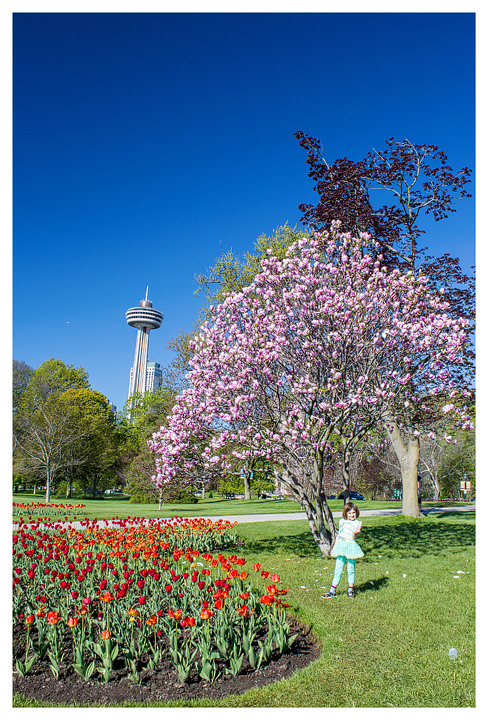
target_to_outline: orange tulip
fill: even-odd
[[[108,640],[111,636],[111,632],[108,630],[103,630],[102,633],[102,637],[104,640]]]
[[[74,617],[69,617],[68,620],[68,625],[71,629],[72,628],[76,627],[78,622],[78,618]]]
[[[34,622],[34,616],[32,615],[27,615],[25,619],[25,623],[27,627],[31,627]]]
[[[213,615],[214,613],[207,608],[203,608],[200,614],[201,619],[205,620],[209,620]]]
[[[47,622],[52,625],[54,625],[58,624],[59,620],[59,613],[56,611],[49,611],[47,615]]]
[[[157,621],[157,617],[154,615],[152,616],[151,616],[146,620],[146,624],[152,626],[156,625]]]
[[[247,605],[243,605],[242,607],[236,609],[237,613],[241,614],[244,618],[248,618],[250,614]]]
[[[262,595],[259,602],[265,605],[270,605],[272,604],[274,599],[272,595]]]

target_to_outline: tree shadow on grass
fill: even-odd
[[[300,534],[289,536],[276,536],[260,540],[254,539],[245,539],[246,552],[271,554],[276,553],[284,553],[300,557],[315,558],[323,556],[314,541],[310,531],[308,530]]]
[[[386,556],[394,554],[397,558],[410,557],[418,557],[426,554],[435,555],[446,551],[475,545],[475,525],[460,521],[474,517],[474,513],[463,512],[463,519],[458,512],[439,514],[440,520],[430,514],[430,518],[407,518],[397,515],[378,525],[364,526],[359,541],[365,556],[362,561],[371,562],[380,554]],[[271,554],[276,553],[283,553],[306,558],[318,558],[323,556],[314,541],[309,530],[289,536],[273,536],[261,539],[245,539],[246,552]]]
[[[475,545],[475,525],[460,521],[459,513],[442,513],[440,522],[431,515],[429,519],[423,518],[415,519],[396,516],[388,523],[368,527],[364,527],[364,539],[361,535],[361,546],[366,556],[370,553],[386,555],[393,554],[397,557],[418,557],[426,554],[435,555],[447,551]],[[465,513],[471,517],[475,514]]]

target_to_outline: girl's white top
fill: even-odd
[[[339,535],[338,540],[351,541],[355,540],[354,536],[360,529],[361,525],[360,521],[356,520],[340,519],[339,524]]]

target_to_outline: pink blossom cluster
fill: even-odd
[[[228,468],[231,454],[247,465],[259,457],[280,464],[300,447],[323,452],[336,434],[353,434],[359,425],[370,426],[395,412],[395,408],[421,402],[425,396],[455,391],[448,366],[462,362],[468,320],[450,317],[443,295],[428,289],[428,278],[385,268],[380,254],[377,259],[363,252],[366,243],[375,245],[367,235],[357,239],[339,232],[339,223],[334,222],[330,232],[294,242],[282,261],[269,253],[261,262],[261,271],[250,286],[228,295],[223,303],[211,309],[211,316],[194,339],[189,388],[178,397],[166,427],[160,429],[149,444],[156,457],[156,482],[161,483],[196,470],[219,467]],[[464,410],[460,417],[466,428],[471,423]],[[197,460],[192,449],[197,441],[201,450]],[[455,411],[454,403],[444,408],[446,413]]]

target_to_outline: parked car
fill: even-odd
[[[350,491],[349,495],[351,500],[365,500],[366,498],[359,493],[355,491]],[[339,496],[338,494],[338,499],[344,499],[344,490]]]
[[[336,499],[336,495],[330,495],[326,497],[327,501],[329,499]]]

